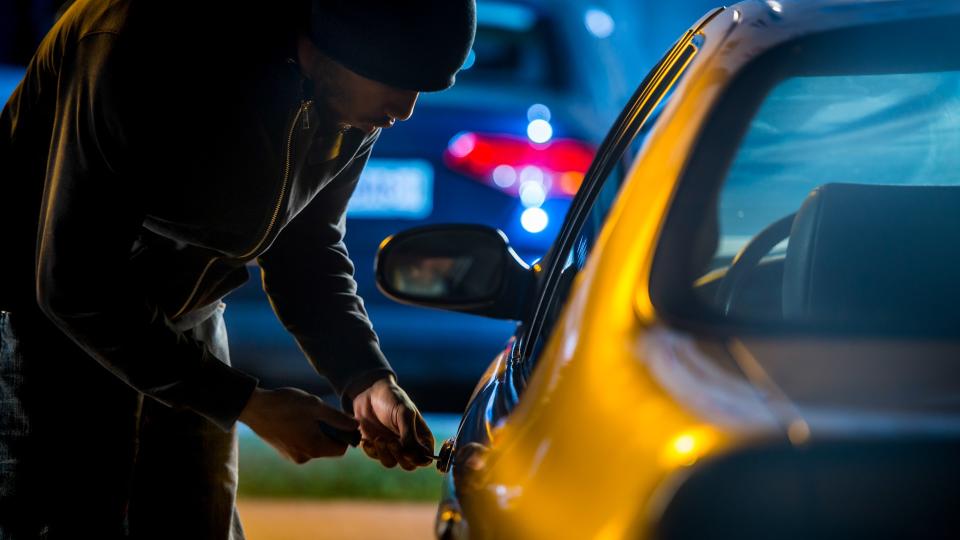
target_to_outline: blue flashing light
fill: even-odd
[[[525,209],[521,215],[521,224],[526,231],[536,234],[543,231],[547,226],[549,222],[548,214],[541,208],[537,207],[532,207]]]
[[[530,140],[536,143],[546,143],[553,137],[553,129],[550,123],[543,119],[535,119],[528,124],[527,130],[527,134]]]
[[[610,36],[613,32],[615,28],[615,24],[613,19],[609,13],[599,8],[590,8],[585,12],[584,19],[584,23],[588,31],[593,35],[599,39],[604,39]]]
[[[522,183],[518,191],[522,204],[526,207],[538,207],[542,206],[546,199],[546,191],[543,185],[538,182],[527,181]]]
[[[532,122],[532,121],[540,119],[544,120],[548,122],[551,120],[551,111],[545,104],[537,103],[532,105],[528,108],[527,115],[528,121]]]

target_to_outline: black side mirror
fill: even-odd
[[[533,285],[533,273],[510,247],[505,235],[497,229],[480,225],[434,225],[407,230],[385,239],[377,255],[375,271],[377,284],[382,292],[393,299],[403,303],[482,315],[490,317],[517,320],[521,316],[524,298]]]

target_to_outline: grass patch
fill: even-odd
[[[246,428],[240,431],[240,473],[239,492],[241,497],[316,499],[363,499],[425,501],[437,501],[440,493],[441,475],[433,466],[405,472],[398,467],[387,469],[369,458],[359,449],[349,449],[345,457],[334,459],[315,459],[303,465],[297,465],[283,459],[270,447]],[[426,417],[438,444],[455,433],[457,417],[430,415]]]

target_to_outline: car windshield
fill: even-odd
[[[956,331],[960,302],[960,283],[953,275],[960,262],[960,71],[801,76],[783,79],[765,96],[747,128],[699,235],[707,240],[698,259],[694,291],[700,305],[731,321],[825,326],[834,329]]]

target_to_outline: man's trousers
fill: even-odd
[[[237,481],[237,443],[235,430],[226,432],[192,411],[171,408],[133,390],[90,357],[40,313],[0,312],[0,540],[27,539],[127,538],[206,539],[242,540],[243,534],[235,508]],[[230,363],[222,303],[198,320],[190,321],[180,329],[200,340],[222,361]]]

